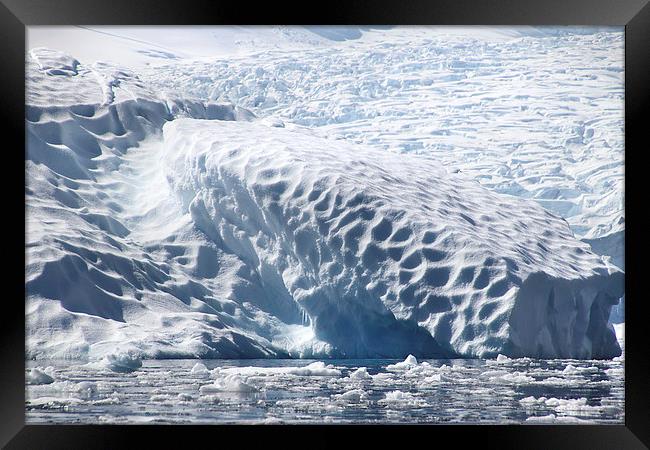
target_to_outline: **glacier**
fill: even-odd
[[[585,240],[604,237],[590,224],[583,233],[542,202],[560,181],[552,180],[532,197],[478,181],[471,170],[456,170],[437,155],[417,151],[396,152],[372,143],[371,133],[343,140],[340,134],[351,130],[341,115],[334,125],[312,128],[313,122],[288,118],[273,102],[266,105],[273,114],[260,109],[263,103],[204,94],[190,95],[192,86],[215,86],[190,72],[191,82],[161,68],[155,69],[186,87],[165,90],[151,81],[151,72],[130,70],[108,63],[85,64],[66,54],[46,49],[32,49],[27,59],[26,311],[28,356],[35,358],[99,359],[122,358],[114,349],[148,358],[389,357],[470,357],[611,358],[622,354],[609,319],[612,308],[624,294],[624,274],[614,262],[600,257]]]

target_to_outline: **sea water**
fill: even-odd
[[[48,384],[28,385],[26,391],[26,423],[93,423],[195,423],[218,424],[245,423],[454,423],[481,424],[540,423],[577,423],[620,424],[624,422],[624,360],[558,360],[512,359],[501,357],[497,360],[430,360],[403,362],[392,360],[323,360],[321,365],[312,360],[145,360],[140,368],[130,373],[120,373],[92,364],[81,364],[68,361],[28,361],[26,371],[38,366],[49,373],[54,381]],[[307,367],[318,368],[323,370],[303,370]]]

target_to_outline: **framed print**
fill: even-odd
[[[311,13],[274,5],[257,11],[223,3],[125,2],[6,2],[2,9],[5,54],[3,120],[17,144],[5,146],[12,163],[7,199],[23,229],[7,235],[9,296],[3,340],[5,368],[2,442],[9,448],[82,448],[130,446],[136,437],[162,440],[165,445],[186,444],[194,434],[286,440],[286,429],[327,446],[370,435],[386,444],[442,432],[450,438],[525,448],[648,448],[647,368],[638,262],[639,194],[633,185],[640,177],[647,81],[650,8],[643,2],[553,2],[549,4],[465,1],[426,3],[356,2]],[[18,169],[19,147],[24,147],[24,169]]]

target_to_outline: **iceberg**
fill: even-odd
[[[413,153],[401,154],[340,139],[330,139],[301,126],[257,119],[251,112],[232,104],[187,100],[152,91],[136,74],[101,62],[88,66],[66,56],[35,49],[27,65],[27,263],[26,268],[28,355],[38,358],[103,359],[117,369],[138,370],[141,358],[383,357],[388,358],[474,357],[611,358],[622,354],[609,318],[612,307],[624,293],[624,274],[575,237],[566,221],[531,200],[491,191],[460,172],[451,173],[435,158]],[[115,347],[133,349],[139,356],[135,359],[113,354]]]

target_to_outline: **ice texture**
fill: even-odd
[[[352,356],[378,356],[393,346],[395,354],[422,344],[421,353],[445,350],[467,356],[509,355],[548,357],[613,357],[620,353],[612,327],[606,323],[612,306],[623,292],[623,274],[590,251],[588,245],[574,238],[565,221],[530,201],[496,194],[458,174],[448,174],[436,160],[417,155],[391,153],[364,146],[319,138],[301,130],[278,129],[251,122],[208,123],[189,119],[178,119],[164,125],[164,162],[171,188],[178,193],[193,222],[208,237],[257,271],[261,285],[273,286],[280,311],[297,306],[309,316],[317,337]],[[435,342],[415,337],[425,329]]]
[[[344,61],[318,48],[308,53],[302,66],[283,53],[269,55],[269,63],[253,67],[245,60],[233,60],[235,71],[213,61],[208,76],[198,76],[207,66],[197,63],[138,72],[109,63],[83,64],[70,55],[37,48],[28,54],[26,98],[27,169],[27,340],[29,356],[75,359],[104,359],[110,367],[133,369],[138,365],[114,354],[115,348],[129,349],[144,358],[241,358],[289,356],[395,357],[506,356],[610,358],[621,354],[613,329],[607,322],[613,306],[623,294],[623,273],[593,252],[619,257],[620,239],[606,238],[624,227],[618,197],[601,195],[604,191],[618,192],[618,162],[603,166],[599,152],[593,165],[589,152],[605,148],[609,159],[619,143],[613,136],[618,123],[616,93],[606,101],[608,118],[594,135],[592,122],[565,131],[547,109],[554,101],[537,105],[544,126],[570,140],[565,146],[580,156],[566,155],[565,166],[550,173],[545,151],[489,152],[469,136],[487,136],[495,130],[485,125],[464,134],[452,152],[440,138],[464,126],[455,122],[464,102],[448,104],[455,117],[427,124],[409,117],[414,98],[426,91],[443,101],[452,92],[470,95],[454,81],[479,76],[488,87],[491,79],[479,66],[461,64],[457,54],[443,71],[452,78],[404,77],[415,60],[438,60],[431,41],[426,47],[394,56],[402,62],[385,80],[365,80],[351,97],[340,91],[354,76]],[[296,100],[296,70],[318,77],[325,60],[338,81],[304,90],[308,105]],[[366,71],[389,67],[387,48],[404,46],[372,42],[360,68]],[[609,76],[619,76],[615,65],[596,73],[594,96]],[[593,45],[593,39],[612,40],[608,33],[574,38],[581,45]],[[432,118],[428,96],[412,113]],[[430,150],[435,139],[440,153],[417,151],[414,139]],[[576,175],[571,193],[556,188],[572,176]],[[237,72],[247,89],[227,79]],[[544,83],[534,94],[542,99],[549,87]],[[317,96],[323,94],[334,100],[318,105]],[[364,107],[356,110],[349,105],[364,98]],[[584,187],[596,177],[596,193]],[[450,164],[452,153],[466,165]],[[286,76],[274,78],[273,66]],[[485,52],[501,47],[485,44]]]

